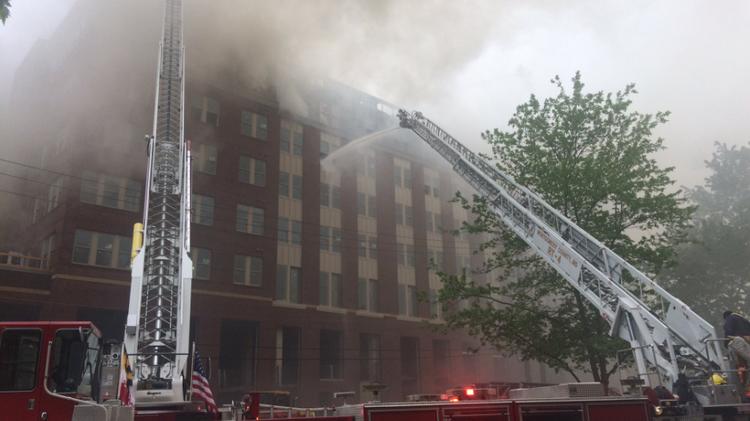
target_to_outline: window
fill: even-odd
[[[362,216],[376,217],[377,207],[375,196],[364,194],[366,193],[358,192],[357,196],[358,202],[358,214]]]
[[[218,126],[219,123],[220,109],[219,103],[215,99],[203,96],[204,97],[198,97],[192,106],[193,118],[207,124]]]
[[[276,335],[276,366],[276,381],[278,385],[292,385],[297,383],[299,370],[299,356],[301,332],[299,328],[293,327],[284,327],[277,330]]]
[[[467,255],[457,255],[456,258],[456,263],[457,269],[460,273],[463,270],[471,271],[472,266],[471,261],[471,256]]]
[[[264,235],[264,209],[243,205],[237,205],[237,209],[236,230],[240,232],[248,233],[256,235]]]
[[[358,241],[359,245],[358,249],[359,257],[368,257],[373,259],[377,259],[377,237],[360,234],[358,237]]]
[[[221,320],[219,336],[218,381],[219,387],[228,388],[243,388],[255,383],[255,375],[258,362],[258,342],[259,330],[257,322],[241,320]]]
[[[342,288],[341,275],[337,273],[320,272],[319,287],[319,304],[324,306],[337,307],[341,307],[341,297],[342,293],[341,288]]]
[[[431,265],[435,265],[437,269],[438,270],[442,270],[443,266],[443,254],[442,250],[428,250],[428,254],[429,264]]]
[[[241,126],[240,131],[242,135],[256,138],[260,140],[266,140],[268,129],[267,117],[263,115],[244,110],[241,111]]]
[[[282,265],[278,265],[277,270],[276,295],[276,299],[293,303],[300,303],[300,286],[302,273],[301,268]]]
[[[413,226],[413,207],[396,203],[395,208],[395,213],[396,223],[399,224],[409,226]]]
[[[378,281],[374,279],[358,278],[358,309],[374,312],[378,312]]]
[[[281,171],[279,174],[279,195],[285,197],[290,197],[290,177],[289,173]]]
[[[98,357],[99,338],[89,330],[69,329],[56,331],[51,350],[50,363],[50,375],[47,386],[50,390],[60,393],[68,393],[73,392],[84,395],[91,395],[91,385],[94,380],[94,373]]]
[[[263,271],[263,261],[261,257],[253,256],[234,255],[234,270],[233,281],[235,284],[249,286],[254,286],[258,287],[262,285]]]
[[[398,289],[399,297],[398,295],[399,314],[413,317],[416,316],[417,300],[416,287],[412,285],[399,284]]]
[[[141,204],[141,184],[137,182],[124,178],[101,174],[85,171],[82,178],[80,196],[81,202],[102,206],[131,211],[139,211]]]
[[[397,243],[397,250],[398,264],[405,266],[415,267],[415,251],[413,245],[407,244]]]
[[[301,237],[302,225],[301,221],[291,220],[284,218],[278,218],[278,233],[277,238],[279,242],[290,243],[290,242],[295,245],[301,245]]]
[[[321,183],[320,186],[320,202],[321,206],[329,207],[333,208],[340,209],[340,189],[338,186]]]
[[[428,175],[425,170],[424,179],[424,194],[427,196],[431,195],[436,198],[439,198],[439,191],[438,187],[440,183],[439,181],[439,177]]]
[[[301,156],[302,154],[304,138],[303,135],[304,131],[302,125],[297,123],[292,122],[285,120],[281,120],[280,147],[281,151],[294,154],[293,155]]]
[[[321,133],[320,148],[320,155],[321,159],[326,157],[338,148],[340,144],[338,138],[332,136],[325,133]]]
[[[214,145],[200,144],[194,145],[192,150],[193,162],[193,169],[200,172],[208,174],[215,175],[217,167],[217,150]]]
[[[342,378],[342,335],[340,331],[326,330],[320,330],[320,379],[338,379]]]
[[[290,220],[291,228],[291,243],[295,245],[301,245],[302,233],[302,221]]]
[[[375,177],[375,158],[373,154],[368,153],[364,155],[361,159],[359,164],[356,169],[357,174],[362,175],[369,177]]]
[[[52,234],[46,238],[42,241],[41,248],[42,267],[48,269],[51,267],[51,262],[53,254],[55,250],[56,243],[55,242],[55,234]]]
[[[360,334],[360,366],[361,380],[372,382],[381,380],[381,345],[380,336],[369,334]]]
[[[437,319],[441,317],[441,307],[438,299],[439,295],[438,290],[431,288],[429,292],[430,317],[433,319]]]
[[[0,333],[0,392],[33,390],[36,385],[39,351],[41,339],[41,331],[28,329],[7,329]]]
[[[74,241],[73,254],[72,262],[76,263],[95,266],[99,266],[123,269],[128,269],[130,265],[131,242],[131,238],[127,237],[81,230],[76,230]]]
[[[48,187],[47,204],[47,212],[48,212],[56,208],[59,204],[60,196],[62,191],[63,183],[63,178],[58,178]]]
[[[431,211],[426,211],[425,219],[426,231],[431,232],[438,232],[438,223],[439,215],[435,213],[429,212]]]
[[[209,280],[211,271],[211,251],[203,248],[191,247],[191,252],[190,254],[193,261],[193,279]]]
[[[289,220],[285,218],[278,218],[277,239],[280,242],[289,242]]]
[[[262,160],[259,160],[245,156],[240,156],[239,167],[239,181],[259,186],[265,186],[266,182],[266,162]]]
[[[302,188],[303,190],[302,176],[296,175],[292,175],[292,198],[295,199],[301,200],[302,198]]]
[[[398,187],[409,189],[411,188],[412,181],[411,180],[411,170],[408,168],[402,167],[398,165],[394,165],[394,184]]]
[[[329,251],[335,253],[340,253],[341,245],[341,230],[338,228],[328,227],[324,226],[320,226],[320,249],[323,251]]]
[[[214,205],[214,198],[197,194],[192,194],[191,198],[192,222],[197,224],[206,225],[213,225]]]

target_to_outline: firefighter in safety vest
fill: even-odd
[[[747,382],[747,375],[748,361],[750,361],[750,321],[738,314],[728,310],[723,313],[724,323],[723,327],[725,336],[728,340],[728,346],[734,353],[737,359],[737,367],[739,378],[744,386]]]

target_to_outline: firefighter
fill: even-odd
[[[725,336],[728,340],[727,346],[734,352],[736,357],[738,374],[740,381],[743,385],[747,385],[747,369],[750,358],[750,321],[738,314],[729,310],[723,312],[724,323],[723,327]]]

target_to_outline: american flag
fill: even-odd
[[[192,395],[205,401],[207,411],[213,413],[218,413],[218,409],[214,400],[212,392],[202,364],[201,359],[197,351],[196,350],[194,357],[194,364],[192,378]]]

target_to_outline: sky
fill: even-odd
[[[308,66],[317,72],[407,108],[418,109],[473,149],[487,150],[479,134],[487,129],[503,128],[517,106],[532,94],[543,97],[556,93],[549,81],[556,74],[568,81],[578,69],[590,90],[616,91],[632,81],[638,88],[633,107],[641,112],[672,111],[670,122],[657,130],[668,148],[656,157],[662,164],[674,166],[678,184],[690,186],[701,183],[706,174],[703,161],[710,158],[714,141],[746,145],[750,140],[750,55],[746,54],[750,31],[750,2],[742,0],[710,1],[689,0],[507,1],[476,0],[460,2],[444,0],[360,1],[340,0],[252,2],[235,0],[213,10],[192,0],[192,12],[208,16],[204,22],[222,22],[209,28],[239,40],[233,54],[246,54],[250,63],[260,57],[277,64],[265,70],[272,73],[282,66]],[[71,7],[73,0],[13,0],[10,19],[0,29],[0,104],[6,103],[14,72],[35,40],[49,36]],[[248,27],[258,28],[239,37],[232,36]]]

